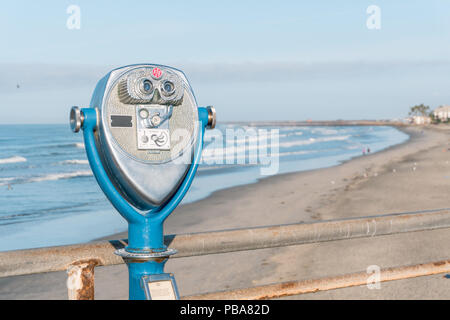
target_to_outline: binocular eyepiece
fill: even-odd
[[[171,197],[185,176],[193,158],[195,149],[198,144],[200,130],[199,109],[191,87],[183,72],[167,66],[143,64],[123,67],[112,71],[99,81],[91,99],[90,107],[97,110],[98,121],[95,138],[96,147],[106,172],[117,189],[127,201],[140,210],[148,210],[162,205]],[[77,132],[83,127],[84,115],[80,108],[74,107],[69,114],[72,131]],[[207,128],[214,128],[216,122],[214,107],[208,107]]]
[[[150,103],[164,105],[172,105],[172,106],[181,104],[184,94],[184,86],[183,79],[174,70],[167,68],[162,68],[158,66],[148,68],[146,67],[138,68],[121,79],[119,85],[119,97],[122,102],[128,104],[148,104]]]

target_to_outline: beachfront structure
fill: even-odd
[[[431,122],[431,118],[427,116],[414,116],[407,118],[407,120],[410,124],[411,123],[419,125],[430,124]]]
[[[434,114],[435,119],[439,119],[440,121],[445,122],[449,120],[450,116],[450,106],[441,106],[439,107],[433,111],[433,116]]]

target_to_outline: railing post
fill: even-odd
[[[72,263],[67,269],[68,277],[67,281],[68,295],[68,300],[94,300],[94,268],[99,264],[99,260],[95,259],[89,260],[83,260]]]

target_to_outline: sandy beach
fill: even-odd
[[[380,152],[355,158],[340,165],[328,168],[280,175],[262,179],[256,183],[218,191],[205,199],[179,207],[167,220],[165,234],[175,234],[315,221],[356,217],[450,207],[448,196],[450,192],[450,127],[440,125],[427,127],[413,126],[400,128],[411,136],[409,141]],[[363,239],[345,240],[315,244],[186,258],[172,259],[166,265],[166,270],[175,273],[181,296],[214,291],[247,287],[284,281],[306,279],[363,271],[370,265],[385,267],[422,263],[450,258],[450,229],[437,230]],[[291,297],[297,299],[450,299],[450,280],[440,275],[382,284],[380,290],[369,290],[366,286]],[[58,272],[0,279],[0,299],[65,299],[67,295],[65,286],[66,276],[64,272]],[[128,277],[125,265],[96,268],[96,299],[126,299],[128,295]],[[127,234],[111,235],[108,239],[127,238]]]

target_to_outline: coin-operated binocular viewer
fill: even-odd
[[[182,71],[170,67],[150,64],[141,64],[122,67],[112,71],[99,81],[93,94],[89,108],[72,107],[70,114],[70,122],[72,130],[77,133],[82,128],[86,151],[91,168],[98,183],[107,197],[118,211],[128,222],[128,245],[123,249],[119,249],[115,253],[124,258],[129,270],[129,299],[178,298],[178,293],[173,275],[164,273],[164,264],[176,251],[165,246],[163,238],[163,224],[165,220],[181,201],[191,185],[201,157],[205,128],[214,128],[216,121],[214,107],[198,108],[192,89]]]

